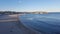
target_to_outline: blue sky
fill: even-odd
[[[7,11],[5,10],[9,11],[7,10],[16,11],[52,11],[50,12],[54,11],[58,11],[59,13],[60,9],[60,0],[0,0],[0,11]]]

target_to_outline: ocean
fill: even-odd
[[[19,15],[20,20],[25,27],[26,25],[26,27],[35,31],[41,32],[43,34],[60,34],[60,13],[49,13],[47,14],[27,14],[20,16]]]

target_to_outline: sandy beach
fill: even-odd
[[[18,17],[21,15],[19,14],[20,15],[14,14],[16,15],[6,15],[0,16],[0,34],[40,34],[37,32],[35,32],[25,27],[20,21]]]
[[[16,26],[18,22],[18,20],[17,15],[2,15],[4,16],[0,16],[0,34],[22,34],[21,30]]]

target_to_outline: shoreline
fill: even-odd
[[[21,17],[21,14],[17,14],[13,15],[9,15],[4,17],[5,18],[1,17],[2,20],[0,20],[0,34],[1,34],[2,31],[4,34],[7,34],[9,31],[9,33],[14,34],[38,34],[40,33],[32,30],[31,30],[23,25],[19,18],[20,15]],[[23,14],[22,13],[22,15],[23,15]],[[11,32],[12,32],[13,33],[11,33]]]

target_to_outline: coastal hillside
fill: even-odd
[[[27,12],[22,12],[10,11],[0,11],[0,14],[48,14],[48,12],[39,11]]]

